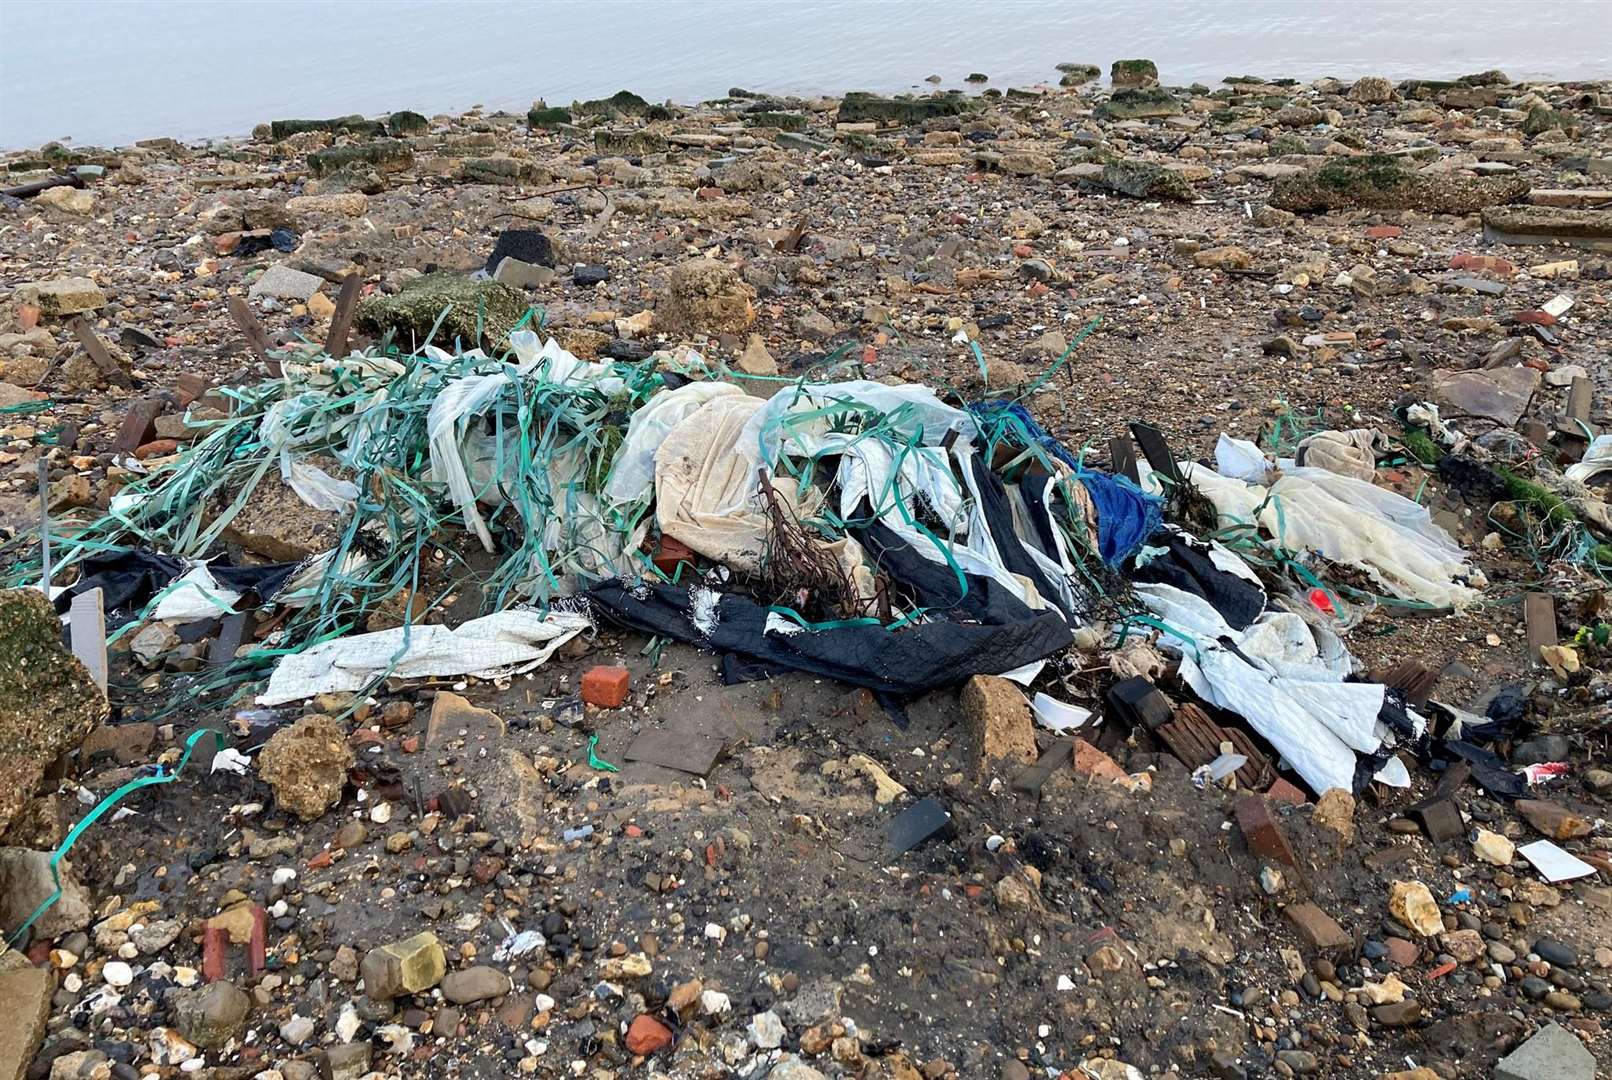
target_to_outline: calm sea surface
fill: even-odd
[[[522,3],[480,0],[0,0],[0,148],[20,148],[56,138],[110,146],[159,135],[189,138],[245,134],[262,120],[413,109],[426,113],[462,110],[474,104],[524,110],[537,97],[556,105],[630,88],[653,100],[691,102],[722,95],[731,86],[786,93],[924,89],[931,73],[958,87],[969,72],[985,72],[997,87],[1055,81],[1058,61],[1107,63],[1128,56],[1154,59],[1166,83],[1215,82],[1227,75],[1446,77],[1498,67],[1514,78],[1612,78],[1612,0],[1202,0],[1190,4],[1156,0],[666,0],[556,0]]]

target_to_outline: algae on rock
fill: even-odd
[[[1326,211],[1353,208],[1413,210],[1434,213],[1470,213],[1519,198],[1529,190],[1530,183],[1522,177],[1466,177],[1450,173],[1426,174],[1415,172],[1393,156],[1374,154],[1339,159],[1275,183],[1269,203],[1275,208],[1300,212]]]
[[[74,748],[108,715],[108,700],[82,663],[62,646],[62,625],[50,601],[33,588],[0,591],[0,836],[29,801],[48,768],[59,755]]]
[[[358,325],[378,335],[394,329],[404,345],[422,344],[445,310],[448,310],[432,342],[449,349],[456,338],[468,348],[484,338],[497,349],[505,344],[511,330],[528,311],[528,302],[519,292],[497,282],[473,280],[449,271],[440,271],[409,281],[396,295],[374,295],[360,304],[355,315]]]

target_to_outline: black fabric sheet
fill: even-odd
[[[1250,626],[1265,608],[1265,594],[1259,586],[1243,577],[1218,568],[1211,559],[1207,545],[1178,533],[1169,537],[1167,554],[1154,558],[1132,573],[1132,579],[1137,582],[1166,584],[1207,600],[1232,628],[1240,631]]]
[[[882,525],[853,530],[872,560],[928,608],[931,621],[893,630],[874,625],[854,625],[788,634],[766,634],[767,608],[738,593],[719,594],[715,624],[702,631],[691,619],[691,586],[625,584],[618,579],[598,584],[588,591],[598,613],[621,625],[770,664],[829,677],[879,693],[908,697],[964,681],[975,674],[996,674],[1042,659],[1072,643],[1070,628],[1055,610],[1033,611],[994,581],[969,575],[967,593],[962,595],[955,572],[915,553]]]

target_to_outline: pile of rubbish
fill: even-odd
[[[1410,782],[1396,748],[1472,758],[1487,727],[1432,722],[1385,683],[1365,680],[1341,639],[1370,596],[1430,609],[1460,609],[1477,601],[1484,580],[1425,507],[1350,473],[1351,452],[1374,452],[1355,432],[1311,437],[1299,449],[1307,464],[1267,459],[1253,444],[1222,437],[1215,470],[1174,459],[1159,432],[1136,426],[1147,461],[1128,476],[1092,469],[1010,400],[950,404],[923,385],[775,378],[765,397],[687,349],[634,362],[585,362],[529,329],[516,330],[503,357],[426,346],[407,356],[385,348],[285,361],[279,378],[228,393],[233,410],[191,445],[117,493],[104,517],[58,537],[48,565],[57,610],[93,588],[138,655],[173,644],[184,626],[215,626],[219,641],[176,645],[200,672],[188,694],[209,695],[267,675],[255,702],[268,708],[331,693],[366,691],[388,678],[498,676],[535,667],[600,620],[718,651],[730,683],[793,668],[867,688],[899,719],[906,699],[983,674],[1030,685],[1075,642],[1176,661],[1182,682],[1222,719],[1245,721],[1313,791]],[[272,490],[276,517],[311,516],[324,546],[300,560],[232,565],[226,548],[254,548],[239,522]],[[1497,789],[1518,790],[1499,759],[1483,760]],[[1061,721],[1090,715],[1047,695]]]

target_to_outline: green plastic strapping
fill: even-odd
[[[222,733],[208,729],[194,731],[187,739],[182,756],[172,772],[161,771],[162,766],[155,766],[159,771],[154,775],[139,777],[124,784],[106,796],[72,828],[50,857],[49,864],[54,890],[28,917],[13,934],[9,942],[10,947],[15,948],[35,922],[60,900],[62,893],[59,871],[59,864],[84,832],[110,809],[130,793],[145,787],[171,783],[177,779],[190,759],[196,745],[204,736],[213,736],[215,753],[225,747]]]
[[[597,732],[589,735],[587,747],[588,765],[596,770],[613,773],[620,772],[618,767],[599,757],[596,752],[599,737]]]

